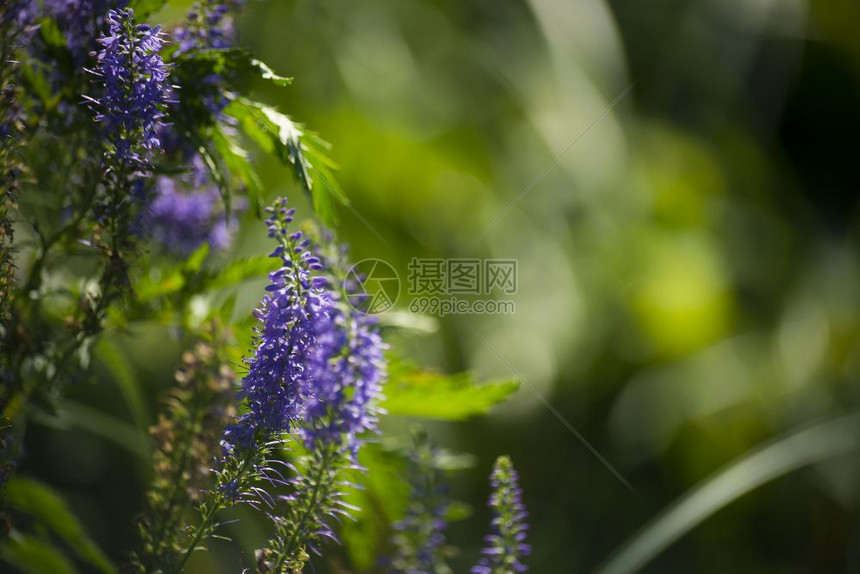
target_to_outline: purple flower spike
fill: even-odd
[[[109,165],[139,171],[149,169],[151,156],[160,148],[156,129],[163,124],[166,105],[170,100],[171,87],[167,81],[169,73],[168,68],[159,54],[164,42],[160,26],[135,25],[133,10],[108,11],[109,31],[97,40],[104,47],[98,54],[98,66],[92,71],[100,80],[104,90],[99,98],[86,97],[96,114],[95,119],[101,124],[108,147],[107,157]]]
[[[185,25],[176,29],[175,36],[178,46],[176,54],[180,56],[187,53],[227,49],[233,46],[234,33],[233,15],[244,3],[239,0],[200,0],[194,4],[187,16]],[[197,85],[188,88],[194,90],[198,94],[207,110],[215,117],[221,117],[224,109],[234,97],[230,90],[225,89],[223,78],[217,74],[211,74],[199,79]]]
[[[525,572],[529,569],[521,560],[530,553],[531,549],[525,542],[528,526],[525,521],[527,513],[521,500],[522,492],[518,484],[518,475],[510,458],[506,456],[498,457],[491,476],[491,484],[494,490],[489,499],[488,504],[492,510],[491,533],[485,538],[486,546],[482,552],[483,556],[478,565],[471,569],[472,574],[508,574],[514,572]]]
[[[206,49],[222,49],[231,47],[234,33],[232,18],[230,14],[231,10],[240,6],[242,2],[219,2],[215,0],[203,0],[195,3],[187,16],[187,22],[185,26],[177,29],[175,34],[178,45],[178,54],[195,50]]]
[[[104,18],[110,8],[117,9],[126,8],[128,0],[45,0],[44,6],[46,11],[53,16],[66,39],[66,44],[76,64],[81,65],[85,63],[90,52],[98,49],[97,37],[104,24]]]
[[[308,365],[308,358],[313,352],[317,337],[330,323],[331,300],[316,283],[306,262],[312,256],[303,241],[289,237],[288,226],[293,218],[277,208],[286,204],[286,200],[281,200],[276,206],[268,209],[271,216],[267,221],[270,237],[278,239],[281,247],[271,255],[282,260],[283,267],[270,274],[270,284],[261,306],[255,313],[261,324],[256,331],[254,356],[246,360],[249,372],[242,381],[241,396],[246,398],[250,410],[225,432],[226,449],[231,451],[233,446],[251,447],[255,438],[259,443],[288,430],[301,414],[302,393],[312,385],[307,379],[314,374]]]
[[[374,321],[368,316],[336,306],[332,308],[327,323],[320,325],[317,331],[317,344],[309,357],[309,368],[312,374],[303,390],[307,407],[301,432],[306,445],[310,448],[320,447],[320,443],[336,443],[350,451],[354,458],[360,446],[359,435],[377,430],[378,416],[375,400],[381,395],[382,383],[385,377],[384,352],[385,346],[379,334],[373,330]],[[320,267],[319,263],[308,258],[309,267]]]

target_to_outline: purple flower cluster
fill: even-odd
[[[343,446],[355,456],[360,445],[358,435],[377,430],[378,416],[375,401],[380,395],[385,374],[384,345],[380,336],[374,329],[375,323],[373,319],[346,306],[337,304],[332,306],[326,323],[318,333],[317,342],[310,355],[309,366],[312,376],[305,380],[306,386],[303,391],[306,408],[300,433],[308,448],[316,448],[321,443],[333,443]]]
[[[165,106],[170,100],[171,87],[167,82],[169,70],[159,53],[164,43],[160,26],[152,27],[146,24],[135,25],[133,10],[108,11],[109,31],[97,40],[104,47],[98,54],[98,67],[92,72],[102,80],[103,92],[99,98],[87,97],[96,113],[96,120],[102,124],[105,137],[109,147],[108,158],[111,165],[140,170],[148,169],[150,158],[159,146],[157,128],[163,124]]]
[[[283,516],[269,512],[276,525],[276,533],[261,554],[260,570],[277,572],[299,570],[307,559],[306,549],[318,551],[325,539],[335,539],[330,520],[348,513],[350,507],[343,501],[347,469],[355,469],[361,434],[377,428],[376,402],[385,376],[384,345],[371,320],[349,307],[328,289],[337,272],[337,262],[316,256],[303,233],[290,230],[295,209],[288,209],[285,200],[279,200],[269,211],[269,235],[279,243],[271,256],[281,259],[282,267],[270,275],[270,284],[257,314],[260,324],[256,332],[254,356],[247,360],[248,372],[242,381],[241,395],[249,410],[225,431],[223,442],[225,454],[218,490],[227,500],[244,500],[258,507],[274,508],[276,497],[266,491],[266,487],[291,486],[290,493],[277,498],[286,503]],[[272,469],[271,450],[294,424],[298,426],[294,436],[302,442],[307,454],[290,465],[292,475],[288,480]],[[259,489],[248,482],[255,477],[267,486]],[[239,469],[254,466],[253,472],[243,474]]]
[[[242,382],[242,396],[246,398],[250,411],[229,428],[225,438],[228,445],[248,446],[258,430],[266,438],[290,429],[292,423],[302,421],[298,434],[309,450],[335,444],[355,454],[359,446],[358,435],[377,429],[378,415],[374,401],[379,397],[385,375],[384,344],[375,327],[373,319],[352,309],[327,288],[331,285],[322,261],[310,248],[310,242],[300,231],[291,233],[289,228],[295,210],[286,208],[286,200],[281,200],[269,210],[269,236],[278,240],[279,246],[270,256],[282,259],[282,268],[270,274],[271,283],[256,315],[262,326],[257,330],[255,356],[247,360],[248,372]]]
[[[196,2],[187,16],[187,24],[175,30],[175,36],[178,46],[176,55],[206,50],[226,49],[232,47],[234,33],[233,20],[231,12],[239,8],[244,3],[240,0],[203,0]],[[206,109],[215,117],[219,117],[224,109],[231,101],[231,94],[223,89],[223,78],[217,74],[210,74],[196,80],[195,86],[189,86],[201,100]]]
[[[323,290],[329,283],[319,272],[322,268],[319,258],[309,251],[310,241],[303,238],[301,232],[290,233],[289,227],[295,210],[286,208],[286,200],[281,200],[268,210],[271,215],[267,222],[270,237],[278,240],[279,245],[270,256],[282,259],[282,267],[269,275],[271,283],[256,315],[261,325],[256,331],[254,356],[247,360],[248,372],[242,381],[241,396],[247,399],[249,411],[226,430],[224,447],[229,451],[235,446],[246,448],[257,442],[265,441],[289,429],[301,414],[302,392],[311,385],[307,380],[313,374],[308,363],[319,333],[330,324],[331,299]]]
[[[317,318],[313,331],[315,340],[306,357],[306,375],[301,380],[304,411],[297,434],[309,454],[292,467],[296,475],[288,481],[294,490],[283,499],[288,503],[287,516],[282,520],[277,518],[278,533],[271,541],[267,550],[274,559],[268,562],[272,572],[300,570],[306,555],[304,547],[320,555],[321,545],[326,539],[338,541],[332,527],[333,519],[338,520],[355,509],[344,501],[345,492],[351,485],[344,474],[347,469],[361,470],[357,464],[358,451],[363,441],[362,434],[377,430],[377,414],[376,400],[380,395],[386,371],[383,353],[385,346],[371,319],[348,306],[333,293],[329,293],[327,314]],[[331,273],[337,268],[335,261],[327,261]]]
[[[522,491],[518,484],[518,475],[510,458],[502,455],[496,462],[491,477],[491,484],[493,488],[488,504],[492,510],[491,533],[485,538],[486,546],[482,552],[483,556],[478,565],[471,569],[472,574],[508,574],[514,572],[525,572],[529,569],[522,561],[530,552],[531,548],[525,542],[528,526],[525,521],[527,513],[522,502]]]
[[[203,0],[196,3],[187,16],[188,21],[186,25],[176,30],[175,35],[178,45],[177,54],[202,49],[222,49],[231,47],[234,33],[233,22],[230,16],[231,9],[238,7],[242,3],[236,2],[227,3],[214,0]]]
[[[84,63],[87,59],[90,51],[97,49],[98,32],[103,28],[105,17],[108,13],[109,9],[120,10],[127,6],[129,0],[45,0],[45,11],[52,16],[66,39],[66,43],[74,61],[79,65]]]
[[[221,206],[221,196],[217,187],[211,183],[207,168],[198,154],[191,159],[191,172],[181,177],[158,176],[155,180],[155,195],[149,206],[149,223],[153,238],[170,251],[182,255],[189,254],[205,243],[218,250],[227,249],[231,243],[231,231],[236,225],[235,217],[228,218]]]
[[[32,24],[34,23],[38,10],[38,3],[33,0],[7,0],[6,4],[0,12],[0,27],[5,29],[9,28],[12,30],[4,30],[4,35],[11,32],[10,36],[16,36],[21,33],[26,33],[33,30]]]

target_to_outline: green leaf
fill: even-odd
[[[200,270],[204,261],[210,250],[210,247],[208,243],[204,243],[192,253],[185,262],[183,267],[186,272],[194,273]]]
[[[215,154],[210,146],[217,146],[217,135],[221,132],[219,124],[214,124],[208,131],[210,135],[208,139],[209,141],[198,146],[198,151],[201,157],[206,164],[220,192],[222,202],[226,209],[225,217],[230,217],[230,208],[232,204],[232,193],[233,189],[232,180],[232,175],[230,169],[225,165],[226,157],[220,154],[218,149]]]
[[[56,21],[50,18],[44,18],[39,21],[39,33],[40,35],[47,45],[57,48],[66,48],[66,40]]]
[[[258,216],[261,212],[260,197],[262,190],[262,185],[250,159],[248,152],[240,146],[233,136],[219,124],[211,128],[209,139],[220,161],[213,159],[214,170],[221,175],[222,183],[234,178],[242,185],[251,203],[251,207]]]
[[[245,258],[234,259],[221,269],[212,271],[207,269],[193,270],[196,264],[188,262],[169,268],[162,269],[163,276],[150,274],[140,277],[137,282],[136,302],[142,304],[151,303],[160,298],[170,296],[186,288],[189,296],[209,290],[215,290],[234,286],[247,280],[264,279],[277,268],[277,260],[266,256],[252,256]]]
[[[446,522],[455,522],[468,519],[473,513],[473,508],[470,504],[459,501],[452,501],[446,509],[445,518]]]
[[[327,144],[314,134],[304,132],[301,126],[295,123],[287,116],[273,108],[244,98],[233,101],[224,112],[236,119],[247,136],[261,147],[263,151],[276,157],[286,166],[292,169],[299,183],[311,197],[315,211],[326,224],[333,225],[335,218],[333,196],[346,205],[345,194],[338,184],[333,172],[336,167],[326,156]]]
[[[251,74],[269,82],[278,87],[286,87],[292,83],[292,78],[279,75],[272,70],[267,64],[253,57],[247,49],[235,48],[199,50],[181,54],[176,59],[177,64],[184,70],[183,74],[188,73],[201,77],[211,74],[216,74],[225,78],[231,78],[239,74]]]
[[[43,70],[44,66],[42,64],[31,59],[28,59],[21,62],[19,66],[24,81],[23,84],[27,90],[37,95],[47,105],[52,106],[51,102],[58,99],[58,96],[54,95],[46,74]]]
[[[303,149],[310,173],[312,182],[310,191],[315,211],[326,224],[333,225],[336,219],[335,214],[333,196],[346,205],[348,201],[345,193],[339,184],[333,172],[338,167],[326,156],[330,148],[328,143],[321,139],[315,134],[308,131],[303,141]]]
[[[14,531],[0,546],[0,557],[2,561],[12,565],[21,571],[30,574],[76,574],[78,571],[67,557],[49,542],[26,536]]]
[[[124,420],[105,413],[95,408],[68,400],[64,400],[59,413],[61,421],[73,427],[81,429],[110,441],[143,458],[148,459],[150,452],[148,436],[144,431],[135,427]]]
[[[132,0],[128,6],[134,10],[136,22],[141,24],[143,19],[144,18],[160,10],[167,4],[167,0]]]
[[[402,479],[402,460],[396,453],[384,450],[377,444],[368,444],[359,452],[359,463],[367,470],[360,478],[363,487],[349,490],[345,502],[360,508],[352,520],[343,522],[340,535],[354,568],[358,571],[366,571],[375,566],[384,548],[390,534],[390,524],[404,513],[409,496],[409,485]]]
[[[853,414],[819,424],[779,437],[732,463],[684,495],[659,514],[630,539],[598,570],[598,574],[631,574],[639,571],[661,552],[685,534],[719,510],[756,488],[799,468],[860,449],[860,415]]]
[[[390,415],[395,415],[450,420],[460,420],[488,412],[491,407],[503,401],[519,388],[519,383],[514,380],[478,384],[470,374],[464,373],[449,375],[423,371],[399,360],[391,359],[389,370],[389,381],[386,387],[386,398],[382,405]]]
[[[224,324],[231,324],[236,305],[237,295],[234,291],[223,301],[217,306],[216,316],[222,320]]]
[[[135,372],[120,348],[107,337],[100,337],[95,346],[94,353],[95,358],[105,367],[122,394],[127,404],[138,429],[145,431],[148,427],[150,419],[147,404],[140,390]]]
[[[272,82],[276,86],[281,87],[285,87],[291,84],[294,78],[277,75],[266,63],[254,58],[251,58],[250,63],[251,67],[257,70],[261,78]]]
[[[211,289],[218,289],[234,285],[247,280],[265,278],[278,267],[278,263],[275,259],[265,256],[254,256],[246,258],[238,259],[232,261],[211,277],[206,284]]]
[[[310,176],[307,171],[308,164],[303,155],[301,138],[303,134],[300,126],[296,124],[287,116],[268,106],[244,98],[234,101],[225,109],[225,113],[235,118],[248,136],[259,145],[266,153],[274,155],[280,159],[284,165],[290,165],[294,167],[296,175],[300,183],[309,190],[311,185]]]
[[[47,526],[82,558],[102,572],[109,573],[115,572],[114,566],[89,537],[80,523],[59,495],[50,487],[34,480],[15,476],[10,479],[6,487],[7,501],[12,507],[35,518]],[[22,549],[27,554],[35,548],[25,544]],[[43,569],[42,572],[58,572],[53,569]],[[29,540],[39,546],[38,541]]]
[[[146,303],[158,298],[166,296],[179,291],[184,287],[186,279],[179,268],[169,270],[162,276],[153,277],[152,274],[145,275],[138,280],[135,293],[137,302],[142,303]]]

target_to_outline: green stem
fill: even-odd
[[[217,512],[223,508],[223,505],[213,503],[209,508],[204,516],[202,521],[193,538],[191,543],[185,552],[180,562],[179,567],[176,572],[181,573],[184,569],[191,555],[201,541],[204,535],[211,527],[212,520]]]
[[[213,498],[202,519],[189,546],[185,551],[180,561],[179,566],[176,572],[180,573],[184,570],[185,566],[198,545],[207,534],[211,531],[213,524],[213,520],[217,512],[226,508],[225,499],[220,495]],[[245,483],[250,472],[255,468],[258,454],[252,451],[248,451],[244,459],[241,463],[234,479],[241,485]]]
[[[313,514],[322,498],[320,494],[324,481],[325,476],[328,472],[335,450],[333,446],[327,445],[313,467],[316,471],[315,475],[310,478],[314,488],[310,491],[310,496],[302,506],[301,517],[283,545],[284,551],[278,554],[272,571],[277,574],[281,572],[286,562],[296,560],[296,555],[301,548],[301,536],[308,521],[312,519]]]

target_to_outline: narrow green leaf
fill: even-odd
[[[231,260],[224,268],[216,270],[201,269],[193,271],[196,263],[183,263],[162,270],[163,276],[143,276],[137,280],[136,303],[148,304],[160,298],[170,296],[186,288],[189,296],[209,290],[215,290],[234,286],[248,280],[265,279],[269,273],[277,268],[277,260],[264,256],[253,256]]]
[[[57,48],[66,48],[66,40],[63,34],[59,28],[55,20],[48,18],[44,18],[39,21],[39,33],[40,35],[47,45]]]
[[[225,179],[234,178],[240,183],[249,199],[252,209],[258,216],[261,212],[260,196],[262,192],[262,185],[250,159],[248,152],[242,148],[232,135],[219,124],[211,130],[210,139],[218,156],[223,164],[223,169],[226,173]],[[221,171],[221,165],[216,165],[215,169]]]
[[[236,306],[237,295],[234,291],[222,302],[218,306],[216,313],[217,317],[221,319],[226,324],[230,324],[232,321]]]
[[[33,93],[39,96],[40,99],[47,104],[58,97],[53,94],[52,89],[46,75],[42,69],[45,66],[28,59],[22,61],[19,65],[24,82],[24,86]]]
[[[60,412],[60,417],[62,421],[72,426],[86,431],[112,442],[145,459],[149,457],[150,451],[147,434],[121,419],[107,414],[95,408],[68,400],[64,400]]]
[[[216,183],[219,189],[223,205],[225,206],[226,211],[225,216],[230,217],[230,208],[232,204],[232,180],[230,168],[225,165],[227,156],[218,149],[219,135],[222,131],[217,123],[209,129],[209,142],[205,144],[201,144],[198,148],[200,155],[206,164]],[[215,146],[214,153],[209,146]]]
[[[94,353],[95,358],[107,369],[111,376],[112,381],[117,385],[125,400],[134,421],[139,430],[147,431],[150,419],[147,405],[139,387],[136,375],[128,360],[120,348],[107,337],[100,337],[95,346]]]
[[[464,373],[449,375],[422,371],[406,363],[396,360],[391,360],[389,372],[389,382],[386,387],[386,398],[382,405],[389,414],[448,420],[461,420],[477,415],[486,413],[491,407],[503,401],[519,388],[519,382],[512,380],[478,384],[470,374]]]
[[[80,523],[59,495],[48,486],[34,480],[15,476],[10,479],[6,487],[7,502],[14,508],[33,517],[48,527],[82,558],[102,572],[109,573],[115,572],[114,566],[89,537]],[[47,573],[55,570],[42,570]]]
[[[713,514],[754,489],[799,468],[858,450],[860,446],[860,415],[853,414],[795,431],[771,441],[740,458],[685,494],[654,518],[629,540],[598,570],[596,574],[631,574],[639,571],[666,548]]]
[[[204,243],[192,253],[185,262],[183,267],[185,272],[195,273],[200,270],[204,261],[210,250],[210,247],[208,243]]]
[[[68,558],[59,550],[48,542],[35,538],[26,536],[14,531],[0,546],[0,558],[4,562],[13,566],[22,572],[29,574],[77,574],[77,570]]]
[[[337,168],[330,162],[325,154],[328,148],[328,144],[309,134],[302,143],[311,179],[311,195],[314,208],[316,212],[327,225],[334,225],[336,218],[333,197],[346,205],[348,201],[344,192],[334,175],[333,170]],[[325,148],[317,147],[324,144]]]

